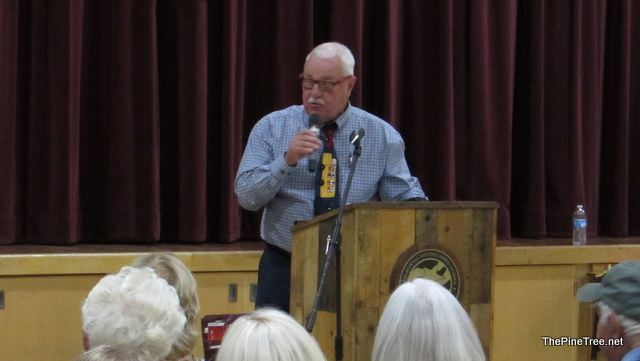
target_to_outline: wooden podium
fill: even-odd
[[[373,202],[348,205],[345,210],[342,224],[341,265],[341,306],[345,361],[369,360],[379,318],[392,291],[400,282],[418,277],[436,279],[455,293],[473,320],[488,358],[492,324],[492,303],[494,254],[496,239],[496,216],[497,204],[493,202],[431,202]],[[293,228],[291,296],[291,314],[304,326],[312,309],[325,260],[327,236],[331,235],[337,211],[333,211],[308,221],[299,223]],[[334,342],[336,323],[335,311],[329,303],[318,312],[312,334],[318,341],[328,360],[335,360]],[[327,280],[327,299],[335,292],[335,278]]]

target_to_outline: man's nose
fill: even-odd
[[[315,98],[317,98],[321,97],[323,93],[320,89],[319,84],[315,83],[312,88],[311,91],[311,96]]]

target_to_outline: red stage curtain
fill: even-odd
[[[235,173],[251,128],[265,113],[301,102],[297,78],[307,53],[318,43],[335,40],[348,45],[355,54],[357,83],[351,102],[385,119],[404,135],[408,162],[431,200],[492,200],[499,203],[498,237],[570,237],[571,215],[576,204],[584,204],[590,217],[589,236],[640,236],[640,181],[638,176],[640,125],[640,48],[633,42],[640,37],[640,3],[632,0],[614,2],[453,0],[445,1],[244,0],[232,1],[178,0],[48,0],[4,0],[0,2],[0,244],[30,243],[69,244],[80,242],[223,242],[258,238],[260,214],[240,210],[232,190]]]

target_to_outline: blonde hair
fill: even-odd
[[[393,292],[382,314],[374,342],[372,357],[372,361],[386,361],[390,360],[403,361],[425,360],[438,361],[485,361],[485,356],[478,335],[472,322],[463,308],[452,294],[439,284],[431,280],[418,278],[410,282],[404,283]]]
[[[288,314],[276,309],[266,307],[259,309],[236,320],[228,329],[224,337],[217,356],[216,361],[327,361],[316,341],[299,323]]]
[[[167,360],[172,360],[179,359],[192,352],[200,334],[198,326],[199,301],[197,293],[197,283],[193,275],[183,262],[173,254],[163,253],[153,253],[141,257],[135,260],[132,265],[134,267],[147,267],[151,268],[162,278],[175,288],[179,297],[181,306],[184,310],[187,320],[183,331],[174,344],[171,351],[167,357]]]

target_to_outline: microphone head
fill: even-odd
[[[357,131],[352,131],[352,132],[349,139],[350,139],[350,143],[355,145],[359,144],[359,143],[364,136],[365,134],[365,132],[363,128],[361,128]]]
[[[320,118],[319,118],[318,114],[314,113],[309,115],[309,126],[312,127],[320,128],[321,124]]]

